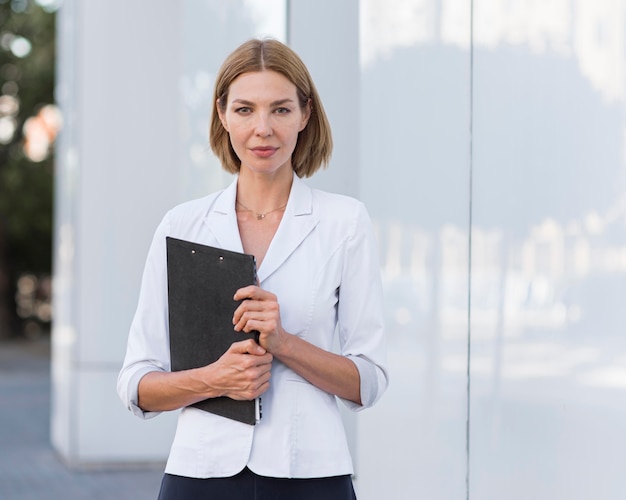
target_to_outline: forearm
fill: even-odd
[[[267,352],[252,339],[234,343],[216,362],[203,367],[176,372],[150,372],[140,380],[138,388],[138,405],[142,410],[155,412],[173,410],[213,397],[226,396],[238,400],[253,400],[268,389],[271,372],[272,355]]]
[[[175,410],[208,398],[219,396],[216,390],[206,383],[206,377],[200,377],[200,369],[194,369],[177,372],[168,372],[154,371],[147,374],[140,380],[138,388],[138,406],[145,411],[157,412]]]
[[[274,356],[295,372],[317,387],[341,398],[352,401],[357,404],[361,405],[360,384],[360,375],[356,366],[349,358],[326,351],[294,335],[286,333],[284,338],[277,350],[272,352]]]

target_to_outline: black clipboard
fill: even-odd
[[[214,362],[235,342],[251,338],[251,334],[234,331],[232,321],[233,313],[240,303],[232,299],[236,290],[245,286],[257,284],[256,263],[253,255],[230,251],[166,236],[167,258],[169,327],[171,370],[176,371],[204,366]],[[224,396],[201,401],[191,406],[222,416],[252,425],[260,420],[260,400],[239,401]]]

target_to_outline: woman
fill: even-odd
[[[126,359],[118,380],[118,394],[130,410],[144,419],[160,412],[182,408],[161,488],[160,499],[226,498],[247,499],[314,498],[355,499],[351,480],[352,464],[336,398],[355,412],[375,404],[387,387],[380,276],[371,223],[362,204],[351,198],[308,188],[300,178],[311,176],[328,161],[332,148],[330,128],[314,84],[304,64],[292,50],[278,41],[266,39],[246,41],[227,58],[216,78],[210,144],[226,170],[238,176],[227,189],[173,208],[164,218],[156,232],[147,259],[137,311],[130,330]],[[259,285],[238,289],[233,300],[242,301],[232,318],[234,331],[259,331],[258,345],[253,339],[235,343],[218,361],[202,368],[171,373],[169,353],[165,238],[169,236],[254,255],[257,261]],[[246,401],[263,395],[263,419],[256,425],[247,425],[188,406],[216,395]],[[340,354],[332,353],[335,331],[339,337]]]

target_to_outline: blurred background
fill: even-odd
[[[155,226],[169,207],[226,186],[233,178],[222,171],[206,145],[213,79],[224,56],[248,37],[269,35],[289,43],[308,65],[329,114],[336,145],[330,168],[307,181],[313,186],[358,197],[367,205],[377,232],[384,285],[391,388],[376,408],[345,417],[356,466],[359,499],[402,498],[503,500],[623,499],[626,494],[626,307],[626,0],[315,0],[133,0],[0,0],[0,256],[1,336],[42,345],[46,363],[38,386],[18,385],[0,409],[21,408],[0,429],[33,428],[23,417],[34,403],[23,394],[38,394],[47,418],[38,422],[40,445],[55,452],[43,462],[39,451],[24,455],[24,462],[59,471],[161,469],[174,432],[176,413],[141,423],[121,406],[114,388],[136,302],[145,257]],[[16,352],[0,346],[0,384],[26,362],[10,362]],[[20,462],[0,452],[0,470],[10,474]],[[157,479],[146,475],[146,496],[150,499]],[[20,485],[26,482],[12,476],[0,485]],[[115,498],[120,498],[123,483],[117,475]],[[25,441],[15,433],[13,452]],[[49,302],[51,273],[55,300]]]
[[[60,112],[55,104],[54,94],[55,72],[55,13],[58,5],[52,1],[2,0],[0,4],[0,338],[23,337],[33,338],[49,335],[51,316],[51,283],[53,186],[54,172],[53,145],[61,124]]]

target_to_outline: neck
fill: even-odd
[[[275,175],[258,174],[243,168],[239,175],[237,186],[237,198],[238,202],[256,213],[266,213],[286,205],[290,192],[293,179],[293,174],[291,169],[274,173]]]

